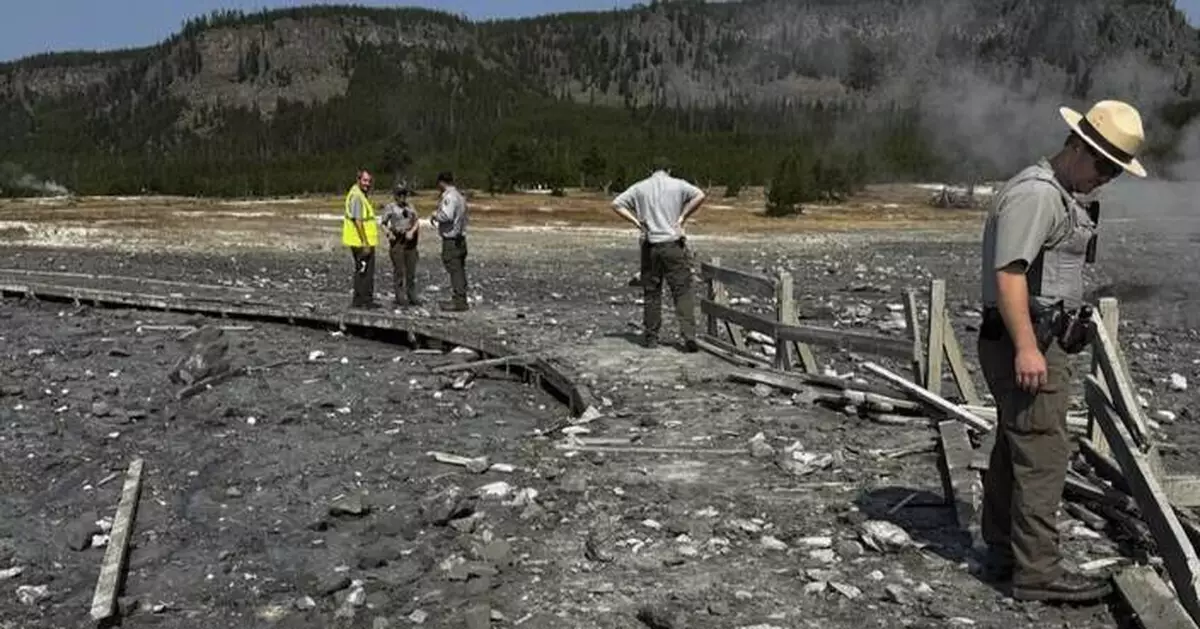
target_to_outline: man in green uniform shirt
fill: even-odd
[[[1131,105],[1117,101],[1100,101],[1083,116],[1067,107],[1059,110],[1071,132],[1059,153],[1026,168],[998,189],[983,232],[981,288],[984,314],[978,345],[981,368],[998,410],[997,433],[984,483],[983,536],[988,545],[987,575],[994,581],[1011,582],[1014,599],[1089,602],[1106,596],[1111,590],[1107,580],[1093,579],[1066,570],[1062,565],[1057,519],[1070,453],[1066,420],[1074,374],[1068,358],[1086,347],[1086,343],[1073,343],[1054,322],[1068,322],[1083,304],[1083,269],[1094,250],[1098,209],[1090,213],[1078,200],[1126,171],[1143,178],[1146,172],[1134,156],[1145,139],[1140,115]]]

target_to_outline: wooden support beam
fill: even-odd
[[[706,317],[711,335],[719,338],[718,326],[723,326],[730,338],[730,343],[739,350],[745,350],[746,346],[741,327],[737,323],[726,317],[721,317],[717,311],[705,311],[704,306],[705,300],[701,300],[701,311]],[[710,289],[707,301],[727,308],[729,304],[729,298],[728,289],[720,278],[714,276],[709,282]],[[720,268],[720,259],[715,257],[711,261],[710,266],[714,268]]]
[[[944,335],[946,319],[943,315],[945,308],[945,280],[936,279],[931,281],[929,311],[929,330],[927,346],[927,370],[925,376],[925,388],[934,395],[940,395],[942,375],[942,362],[944,350]]]
[[[910,402],[891,398],[891,390],[884,387],[868,383],[860,384],[831,376],[793,372],[786,373],[759,369],[737,369],[730,372],[727,377],[731,380],[751,384],[765,384],[786,391],[797,393],[803,393],[813,385],[834,389],[843,393],[851,393],[863,395],[869,395],[878,400],[890,400],[909,408]]]
[[[1197,624],[1188,614],[1168,586],[1151,566],[1139,565],[1127,568],[1114,576],[1113,580],[1117,590],[1126,601],[1134,613],[1137,621],[1144,629],[1197,629]]]
[[[976,432],[986,433],[992,430],[992,424],[964,410],[960,407],[929,391],[880,366],[870,362],[865,362],[862,367],[887,380],[918,400],[922,401],[960,421]]]
[[[799,325],[799,319],[794,297],[794,281],[790,273],[780,272],[777,282],[777,319],[781,324],[790,325]],[[792,358],[797,359],[805,373],[818,374],[818,366],[811,347],[807,343],[791,342],[785,342],[777,338],[776,343],[777,352],[783,350],[787,353],[788,366],[794,364]]]
[[[1200,563],[1193,546],[1171,505],[1162,487],[1152,471],[1146,456],[1132,439],[1126,426],[1119,416],[1120,411],[1101,387],[1101,381],[1090,374],[1085,383],[1087,399],[1132,491],[1143,517],[1151,532],[1169,573],[1180,601],[1193,620],[1200,618]]]
[[[981,405],[982,401],[976,389],[955,332],[948,314],[944,309],[942,313],[943,323],[943,332],[945,356],[960,395],[966,404],[973,405]]]
[[[836,348],[842,348],[850,351],[893,358],[907,359],[912,355],[909,340],[860,332],[812,326],[780,325],[774,334],[782,340]]]
[[[741,311],[728,306],[707,300],[700,300],[701,313],[713,315],[740,328],[759,332],[768,336],[775,337],[776,329],[781,326],[776,322],[763,316]],[[739,348],[744,350],[744,342]],[[742,339],[741,335],[737,335],[737,339]]]
[[[1117,299],[1112,297],[1104,297],[1099,300],[1098,306],[1101,319],[1110,339],[1119,344],[1119,305]],[[1092,440],[1098,451],[1106,455],[1111,451],[1102,431],[1096,423],[1094,418],[1089,409],[1088,420],[1089,438]],[[1107,384],[1103,382],[1103,372],[1100,366],[1100,353],[1093,344],[1092,353],[1091,372],[1100,378],[1105,392],[1109,392]]]
[[[638,447],[634,446],[628,447],[575,445],[568,443],[559,443],[554,445],[559,450],[589,452],[643,454],[700,455],[735,456],[740,454],[749,457],[749,451],[745,449],[716,449],[694,448],[648,447]]]
[[[90,612],[91,617],[97,621],[106,620],[116,613],[116,604],[127,559],[128,549],[140,493],[144,461],[140,458],[134,460],[128,468],[110,535],[110,539],[104,555]]]
[[[904,307],[907,327],[912,341],[912,348],[911,365],[914,381],[920,381],[924,378],[925,370],[924,344],[920,326],[919,311],[917,307],[916,294],[912,289],[906,289]]]
[[[712,280],[724,286],[726,290],[732,289],[740,292],[744,292],[763,299],[773,299],[776,294],[776,283],[774,279],[764,275],[746,272],[721,266],[719,258],[713,258],[710,263],[702,263],[700,269],[701,278],[706,281]]]
[[[1092,315],[1096,321],[1093,347],[1098,359],[1099,366],[1104,376],[1103,383],[1109,385],[1101,391],[1107,391],[1118,413],[1117,418],[1124,422],[1136,444],[1143,451],[1148,450],[1151,444],[1151,437],[1144,417],[1136,396],[1136,391],[1123,360],[1120,348],[1114,337],[1109,335],[1107,325],[1097,312]],[[1105,437],[1110,438],[1106,430]],[[1097,412],[1093,406],[1092,411]]]
[[[978,534],[980,503],[983,489],[979,473],[971,470],[973,452],[966,425],[958,421],[948,420],[938,423],[939,442],[943,453],[939,465],[942,474],[945,496],[948,502],[954,506],[960,528],[969,533],[973,538]]]
[[[771,360],[765,356],[753,353],[747,350],[739,350],[731,344],[718,338],[706,334],[697,336],[697,344],[699,348],[733,364],[741,366],[770,366]]]
[[[781,270],[775,283],[775,290],[776,320],[782,324],[791,324],[796,317],[796,308],[794,298],[794,286],[791,274]],[[775,358],[775,368],[786,371],[793,365],[792,344],[783,341],[776,336],[775,342],[776,353]]]
[[[536,356],[531,354],[520,354],[467,362],[447,364],[431,368],[431,373],[440,374],[479,369],[503,365],[514,364],[522,364],[527,362],[536,358]]]

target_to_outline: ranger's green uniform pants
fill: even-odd
[[[457,306],[464,307],[468,305],[468,299],[467,294],[468,288],[466,270],[466,260],[468,253],[467,242],[465,236],[450,238],[444,238],[442,242],[442,258],[443,264],[449,276],[452,292],[452,303]]]
[[[644,306],[643,327],[646,340],[657,342],[662,323],[661,308],[662,290],[664,279],[671,290],[682,338],[686,341],[695,340],[695,309],[690,260],[684,239],[671,242],[644,244],[641,257],[643,267],[641,273],[644,292]]]
[[[1057,580],[1062,574],[1057,515],[1065,482],[1070,453],[1066,420],[1069,403],[1069,389],[1074,376],[1069,357],[1056,340],[1044,351],[1047,367],[1047,384],[1036,394],[1030,394],[1018,388],[1015,376],[1015,351],[1007,333],[995,339],[979,337],[978,352],[983,374],[997,405],[998,421],[996,438],[985,477],[982,522],[982,535],[996,557],[1013,561],[1013,587],[1036,587]]]

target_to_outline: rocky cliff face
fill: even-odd
[[[111,53],[48,55],[0,65],[0,137],[20,160],[63,150],[62,136],[87,136],[102,153],[150,148],[168,153],[188,144],[187,138],[224,137],[229,141],[210,151],[243,150],[246,135],[267,134],[274,120],[303,137],[290,150],[267,138],[251,146],[262,155],[352,148],[311,141],[304,131],[346,125],[389,136],[403,131],[423,149],[456,134],[455,153],[472,150],[483,129],[540,115],[539,109],[574,103],[568,126],[578,131],[585,120],[608,113],[583,113],[588,106],[610,111],[672,111],[681,133],[744,132],[748,126],[794,131],[799,109],[817,107],[874,116],[908,106],[917,107],[942,151],[960,151],[1006,168],[1059,128],[1053,114],[1057,106],[1113,97],[1134,101],[1146,113],[1155,146],[1169,144],[1177,126],[1190,119],[1190,109],[1176,107],[1171,126],[1157,123],[1162,105],[1190,101],[1200,50],[1197,34],[1168,0],[744,0],[736,3],[681,0],[626,10],[477,23],[429,10],[310,7],[250,15],[228,14],[196,20],[159,46]]]
[[[478,62],[480,68],[509,75],[520,88],[589,103],[716,105],[725,102],[846,99],[873,104],[887,102],[920,81],[934,81],[965,69],[996,80],[1035,82],[1038,89],[1082,98],[1099,93],[1130,93],[1153,100],[1188,94],[1197,58],[1197,36],[1170,1],[1042,0],[751,0],[725,3],[668,2],[641,9],[475,24],[428,11],[287,11],[198,26],[152,49],[95,55],[45,56],[0,66],[0,99],[56,98],[111,86],[178,97],[195,106],[250,107],[269,114],[280,100],[314,103],[345,95],[356,68],[356,51],[364,46],[419,53],[405,63],[404,74],[427,73],[461,81],[454,63],[436,67],[434,60]]]

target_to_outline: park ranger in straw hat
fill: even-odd
[[[983,230],[981,287],[984,315],[977,346],[981,367],[998,409],[997,434],[984,484],[982,535],[988,547],[985,576],[995,582],[1010,582],[1014,599],[1087,602],[1102,598],[1111,591],[1107,579],[1093,579],[1065,570],[1061,564],[1056,515],[1064,486],[1069,456],[1066,418],[1073,375],[1068,355],[1082,351],[1089,340],[1077,330],[1089,330],[1090,308],[1083,304],[1083,268],[1094,258],[1098,203],[1085,208],[1076,197],[1088,194],[1126,172],[1145,178],[1146,171],[1135,156],[1145,140],[1141,117],[1133,106],[1116,100],[1097,101],[1085,116],[1065,106],[1059,110],[1070,132],[1061,151],[1022,170],[997,191]]]

